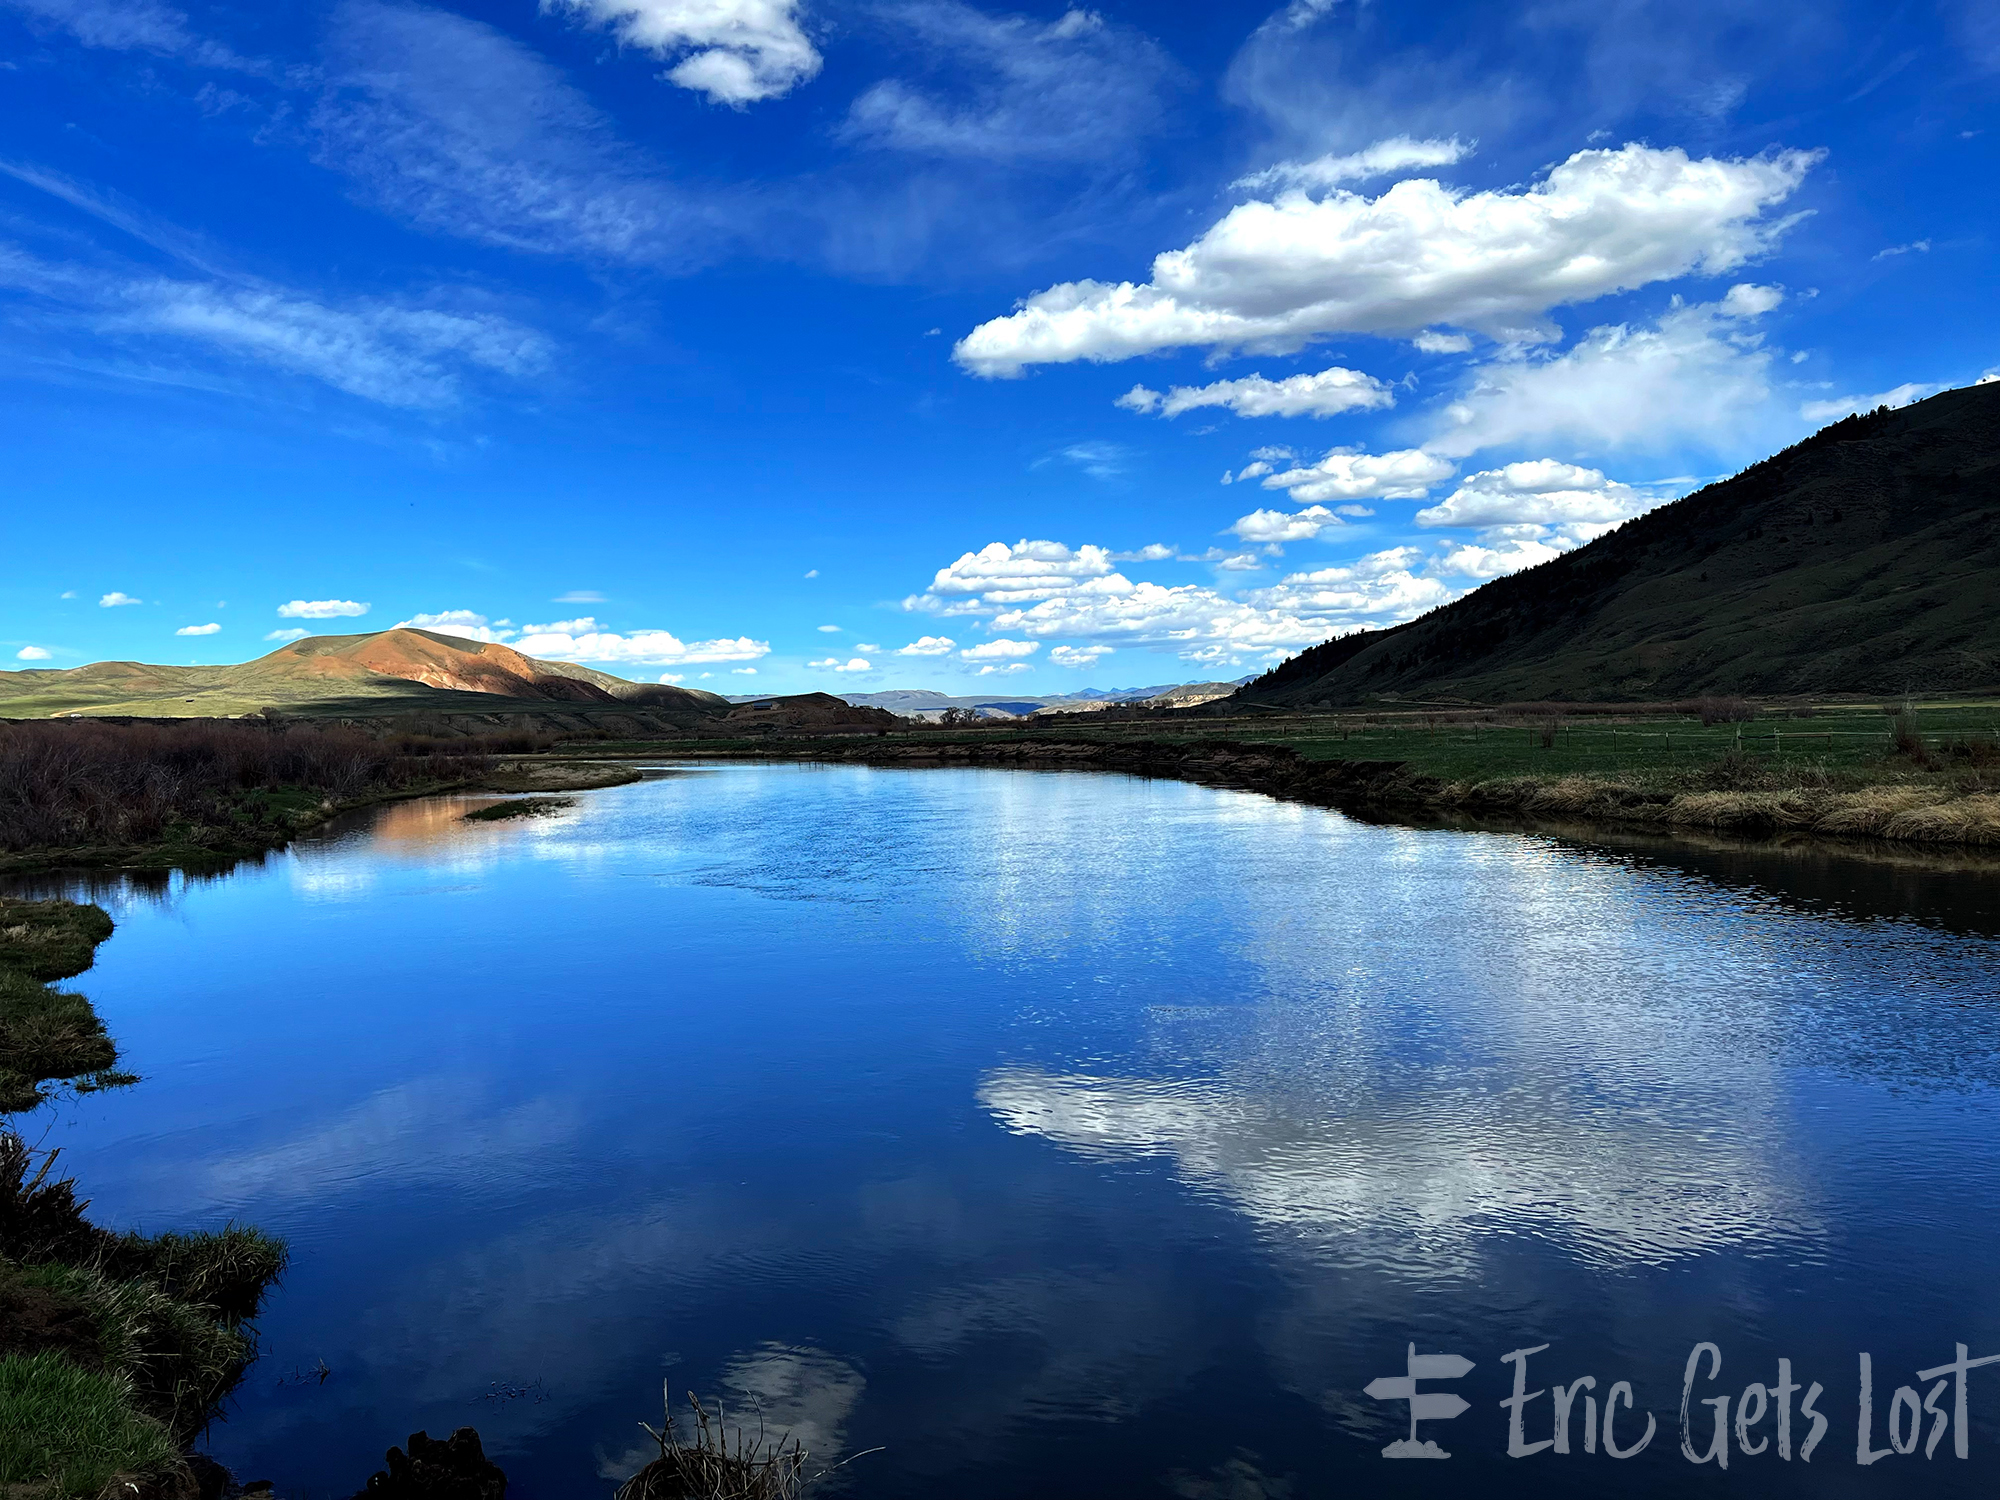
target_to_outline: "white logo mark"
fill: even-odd
[[[1418,1356],[1413,1342],[1408,1347],[1406,1376],[1376,1378],[1365,1387],[1365,1394],[1382,1401],[1406,1400],[1409,1404],[1410,1436],[1391,1443],[1382,1450],[1383,1458],[1447,1459],[1450,1455],[1433,1440],[1417,1441],[1416,1428],[1418,1421],[1452,1419],[1469,1409],[1469,1402],[1450,1392],[1418,1392],[1417,1383],[1421,1380],[1457,1380],[1474,1368],[1474,1362],[1453,1354]]]

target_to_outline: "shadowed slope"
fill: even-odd
[[[1308,650],[1242,689],[1237,700],[1291,706],[1351,703],[1378,696],[1500,701],[1668,698],[1697,693],[1810,694],[1961,690],[2000,685],[2000,681],[2000,382],[1940,394],[1903,410],[1847,419],[1741,474],[1648,514],[1574,552],[1490,584],[1405,626],[1350,636]]]

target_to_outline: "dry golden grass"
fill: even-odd
[[[1537,816],[1720,833],[1798,833],[1930,844],[2000,845],[2000,795],[1975,787],[1880,785],[1845,793],[1817,787],[1689,791],[1669,796],[1601,777],[1574,775],[1555,779],[1517,778],[1453,782],[1440,789],[1433,800],[1440,806],[1472,812],[1507,811]]]

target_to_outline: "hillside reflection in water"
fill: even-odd
[[[1500,1494],[1828,1494],[1852,1483],[1855,1352],[1903,1382],[1963,1341],[2000,1352],[1989,1235],[2000,1195],[1991,1106],[2000,1077],[1999,946],[1982,928],[2000,883],[1975,868],[1891,887],[1852,861],[1365,824],[1244,794],[1094,775],[738,765],[586,795],[563,817],[466,825],[462,800],[397,805],[252,868],[147,891],[94,881],[121,924],[81,987],[94,996],[145,1083],[63,1107],[49,1134],[108,1220],[155,1229],[240,1217],[290,1237],[296,1265],[265,1320],[265,1355],[212,1447],[240,1471],[347,1494],[407,1430],[477,1423],[524,1495],[600,1493],[639,1460],[662,1378],[756,1407],[827,1456],[887,1443],[852,1469],[847,1492],[872,1497],[1443,1495],[1473,1483]],[[1827,1385],[1834,1429],[1812,1468],[1739,1458],[1728,1475],[1688,1467],[1676,1447],[1682,1363],[1698,1339],[1723,1346],[1726,1389],[1773,1377],[1778,1356]],[[1607,1476],[1603,1457],[1505,1459],[1506,1350],[1548,1342],[1547,1378],[1630,1379],[1663,1428],[1652,1448]],[[1383,1463],[1398,1413],[1360,1394],[1410,1343],[1475,1358],[1468,1416],[1439,1426],[1452,1466]],[[1985,1494],[2000,1473],[2000,1385],[1973,1404],[1973,1459],[1926,1465],[1924,1494]],[[279,1383],[324,1358],[326,1383]]]

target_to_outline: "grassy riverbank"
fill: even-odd
[[[285,1264],[284,1246],[248,1227],[147,1236],[115,1233],[88,1222],[73,1180],[57,1171],[57,1153],[36,1151],[15,1130],[0,1128],[0,1492],[14,1500],[92,1500],[113,1492],[149,1500],[193,1494],[186,1451],[256,1355],[248,1324]],[[115,1070],[116,1048],[87,999],[53,986],[90,968],[96,948],[113,930],[109,917],[95,905],[0,900],[0,1115],[31,1109],[44,1102],[52,1085],[87,1090],[137,1081]]]
[[[1385,707],[1342,713],[1101,713],[879,735],[571,747],[572,754],[675,753],[882,763],[1059,764],[1175,777],[1376,812],[1511,816],[1739,833],[1807,832],[1832,837],[1981,845],[2000,844],[2000,705],[1992,701],[1754,705],[1740,699],[1681,705],[1452,707]]]

